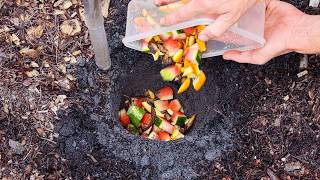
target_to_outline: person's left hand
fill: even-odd
[[[307,15],[300,11],[292,5],[278,0],[270,0],[267,6],[266,14],[265,31],[266,44],[263,48],[243,52],[234,50],[226,52],[223,57],[227,60],[232,60],[241,63],[245,63],[256,64],[261,65],[266,63],[274,57],[294,51],[299,51],[299,46],[306,46],[305,39],[303,36],[303,32],[306,31],[305,27],[309,26],[308,15]]]
[[[186,4],[177,9],[176,11],[169,14],[162,18],[160,22],[163,25],[170,25],[185,21],[193,18],[197,16],[201,16],[210,18],[215,19],[215,22],[211,24],[202,31],[199,35],[199,39],[203,41],[207,41],[221,36],[245,14],[249,8],[251,8],[259,0],[185,0]],[[155,0],[156,5],[163,5],[172,3],[178,0]]]

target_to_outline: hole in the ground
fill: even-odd
[[[118,115],[120,124],[131,134],[135,135],[140,136],[145,139],[157,140],[166,141],[176,140],[184,138],[187,133],[191,130],[196,120],[196,114],[190,114],[190,112],[185,112],[184,109],[183,102],[179,99],[177,94],[171,86],[165,86],[160,89],[156,90],[150,89],[145,90],[144,93],[139,96],[135,97],[131,97],[128,95],[123,95],[120,102],[119,114]]]
[[[196,139],[203,137],[210,137],[210,139],[215,139],[215,134],[221,139],[223,134],[228,134],[226,138],[230,138],[230,132],[221,132],[224,130],[228,130],[232,124],[231,120],[220,110],[226,104],[235,103],[236,99],[233,98],[235,93],[238,93],[236,84],[233,83],[233,76],[228,76],[229,79],[224,78],[221,74],[229,73],[228,70],[221,67],[211,68],[217,65],[214,61],[203,63],[203,68],[206,73],[208,73],[207,82],[200,92],[196,92],[191,89],[179,96],[178,97],[182,104],[184,109],[188,116],[195,114],[197,115],[196,121],[194,125],[183,140],[187,139],[188,136],[192,137],[196,137]],[[130,65],[122,67],[122,72],[116,82],[117,84],[113,98],[114,118],[121,128],[118,117],[119,108],[123,107],[124,99],[124,95],[131,97],[138,97],[144,94],[147,89],[157,90],[169,85],[177,92],[179,84],[163,82],[159,73],[161,69],[161,65],[150,60],[150,58],[143,58],[142,60],[138,60]],[[127,133],[125,129],[122,130],[123,134]],[[229,109],[226,111],[230,112]]]

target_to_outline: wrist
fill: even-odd
[[[290,42],[288,47],[293,51],[300,53],[307,54],[311,54],[320,53],[320,30],[319,32],[320,26],[320,16],[319,16],[304,14],[298,22],[291,34]]]

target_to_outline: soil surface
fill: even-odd
[[[116,116],[123,95],[139,95],[149,88],[156,90],[167,84],[162,82],[158,73],[162,65],[153,62],[150,56],[124,47],[120,40],[124,37],[127,5],[129,0],[110,1],[109,16],[105,21],[113,64],[111,70],[104,72],[98,70],[93,60],[93,54],[81,13],[83,8],[80,1],[70,1],[73,5],[65,9],[65,3],[19,0],[15,2],[7,1],[2,5],[0,0],[0,94],[0,177],[6,179],[153,179],[320,179],[320,57],[315,55],[304,55],[293,53],[276,58],[264,66],[247,65],[224,61],[221,57],[217,57],[205,59],[201,68],[206,72],[208,79],[204,88],[198,93],[190,91],[180,97],[187,113],[199,115],[194,128],[183,140],[168,142],[145,141],[138,137],[130,135],[119,124]],[[80,23],[81,30],[74,34],[63,33],[61,29],[62,24],[72,18]],[[308,8],[309,1],[288,1],[308,14],[320,14],[319,8]],[[25,30],[43,24],[43,32],[38,30],[32,33]],[[308,59],[308,67],[299,68],[301,59]],[[35,51],[25,54],[20,51],[27,47]],[[177,89],[178,84],[168,84]]]

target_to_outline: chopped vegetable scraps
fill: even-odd
[[[198,34],[207,26],[201,25],[187,28],[181,30],[177,30],[172,32],[169,32],[145,39],[141,41],[141,47],[144,52],[152,54],[155,61],[161,60],[163,64],[168,65],[169,66],[161,70],[160,73],[164,81],[178,81],[182,82],[181,87],[179,93],[185,92],[189,87],[192,81],[193,86],[196,91],[198,91],[202,88],[204,84],[206,79],[204,73],[199,68],[201,61],[202,53],[207,50],[206,43],[198,39]],[[150,14],[145,10],[142,16],[136,18],[135,22],[137,29],[141,32],[146,32],[151,27],[158,25],[152,18]],[[187,77],[189,79],[183,83],[182,80],[183,76]],[[184,69],[188,70],[184,73],[183,72]],[[167,10],[168,6],[163,6],[162,8],[166,7]],[[181,71],[183,74],[181,77]]]
[[[176,140],[184,137],[184,133],[186,133],[191,127],[194,122],[196,115],[193,115],[188,118],[185,114],[182,106],[179,100],[174,97],[174,92],[172,88],[168,86],[165,86],[156,93],[150,90],[147,90],[144,97],[137,97],[131,98],[127,100],[124,107],[119,112],[119,120],[122,126],[126,128],[131,134],[138,135],[148,139],[165,141]]]

